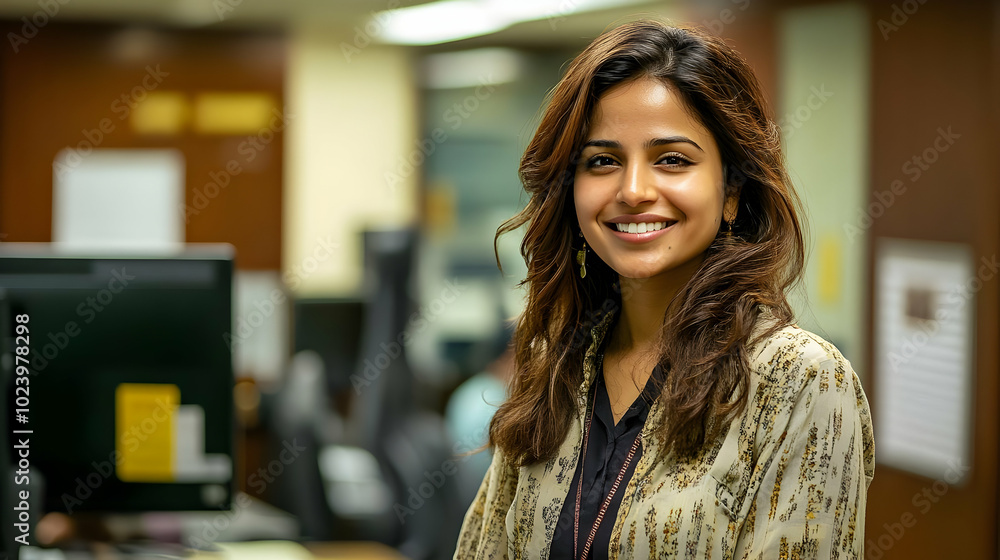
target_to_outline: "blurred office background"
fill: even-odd
[[[219,334],[218,343],[233,346],[237,489],[287,519],[233,538],[288,538],[311,542],[370,541],[413,558],[451,558],[459,523],[489,461],[488,450],[470,458],[458,455],[484,443],[482,428],[503,395],[509,322],[522,309],[520,239],[512,234],[499,241],[500,274],[493,251],[495,229],[527,201],[516,176],[517,163],[535,128],[545,96],[575,53],[609,26],[647,15],[700,25],[730,41],[753,65],[780,125],[791,175],[808,209],[809,257],[805,286],[794,295],[801,325],[834,342],[862,378],[875,415],[878,467],[868,495],[867,558],[997,558],[1000,517],[997,255],[1000,244],[1000,176],[996,163],[1000,61],[1000,5],[986,1],[899,0],[895,2],[758,0],[456,2],[204,0],[2,0],[0,9],[0,243],[57,242],[86,251],[161,249],[175,243],[229,243],[235,250],[232,332]],[[308,450],[266,485],[253,475],[273,464],[293,438]],[[134,189],[100,190],[111,179],[135,182]]]

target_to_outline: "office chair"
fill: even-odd
[[[368,231],[364,233],[365,261],[368,305],[358,367],[355,379],[359,381],[348,424],[351,441],[372,454],[385,469],[393,496],[393,511],[396,522],[394,544],[401,552],[414,559],[450,559],[457,536],[456,512],[463,507],[459,503],[455,476],[442,473],[442,466],[452,458],[451,445],[443,419],[439,413],[418,409],[414,401],[414,376],[407,361],[407,349],[402,337],[415,306],[408,292],[418,232],[414,229],[389,231]]]

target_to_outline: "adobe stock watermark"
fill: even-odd
[[[622,304],[630,299],[647,283],[655,276],[649,275],[642,277],[629,279],[624,285],[619,281],[614,284],[613,290],[619,297],[606,297],[599,307],[585,312],[584,317],[575,330],[569,344],[571,350],[577,351],[591,342],[591,331],[609,312],[620,312]],[[736,166],[729,166],[729,173],[741,173]],[[738,180],[739,184],[745,183],[746,176],[744,175],[742,180]]]
[[[401,183],[423,165],[427,158],[436,151],[437,146],[447,141],[449,137],[446,130],[440,127],[435,127],[428,135],[414,142],[415,146],[405,155],[399,156],[394,171],[385,171],[384,177],[389,188],[395,193]],[[475,88],[473,93],[465,97],[461,102],[457,102],[443,112],[442,116],[443,120],[450,125],[451,132],[458,130],[469,117],[480,108],[481,102],[488,100],[495,90],[495,86],[491,84],[492,80],[492,73],[485,77],[479,76],[479,85]]]
[[[957,285],[946,295],[944,303],[936,311],[933,319],[925,320],[919,322],[920,329],[903,342],[899,351],[891,351],[887,356],[892,370],[898,372],[899,368],[908,364],[941,328],[941,324],[949,319],[954,313],[963,308],[972,297],[982,289],[986,282],[994,278],[1000,269],[1000,262],[995,254],[990,258],[982,257],[976,274],[963,283]]]
[[[361,374],[355,373],[349,377],[356,394],[360,394],[363,387],[369,386],[401,355],[403,347],[409,344],[414,334],[421,332],[437,319],[448,305],[454,304],[468,287],[459,285],[457,279],[445,280],[445,286],[441,291],[440,295],[425,305],[421,305],[418,309],[410,315],[406,326],[394,339],[387,342],[383,341],[379,345],[381,351],[373,357],[366,357],[361,368]]]
[[[911,503],[920,515],[925,515],[950,491],[951,487],[961,481],[970,470],[970,466],[954,460],[949,463],[949,467],[942,479],[937,479],[929,487],[925,487],[911,497]],[[877,536],[866,538],[865,558],[872,560],[878,560],[898,542],[904,537],[907,531],[917,525],[919,518],[911,509],[902,513],[897,520],[883,524],[883,531]]]
[[[251,310],[243,316],[239,318],[233,331],[221,333],[223,340],[230,352],[237,346],[247,341],[260,326],[273,315],[278,306],[284,303],[287,295],[280,289],[276,288],[269,293],[268,297],[255,301]],[[320,239],[310,255],[303,259],[301,263],[292,266],[283,278],[286,285],[293,290],[297,288],[302,281],[319,269],[320,264],[328,260],[341,245],[334,241],[328,236]]]
[[[824,106],[834,93],[826,90],[825,84],[821,84],[818,89],[815,85],[810,87],[810,94],[807,98],[805,103],[800,105],[783,117],[778,124],[785,136],[786,140],[790,139],[801,126],[812,117],[814,113]]]
[[[352,63],[352,58],[361,52],[372,43],[375,38],[379,35],[400,6],[399,0],[389,0],[386,5],[386,9],[378,12],[372,11],[363,29],[357,25],[353,29],[355,33],[351,43],[344,41],[340,43],[341,52],[348,63]]]
[[[287,112],[282,112],[274,108],[267,126],[262,128],[254,135],[246,137],[237,147],[238,154],[242,156],[241,160],[234,158],[229,160],[222,169],[213,171],[208,174],[210,180],[200,188],[194,188],[190,203],[184,203],[180,205],[180,210],[184,216],[185,223],[189,223],[192,216],[198,215],[207,208],[210,203],[228,187],[233,177],[242,173],[243,166],[250,163],[275,140],[277,134],[285,129],[288,123],[294,116]]]
[[[901,26],[908,22],[909,18],[917,12],[922,4],[926,3],[927,0],[904,0],[900,5],[892,4],[891,9],[891,14],[888,20],[880,18],[877,22],[877,26],[884,40],[888,40],[891,33],[898,31]]]
[[[621,306],[615,298],[606,298],[600,307],[586,312],[580,327],[576,329],[570,342],[570,348],[575,351],[583,347],[591,342],[591,331],[609,312],[621,312]],[[652,276],[633,278],[623,286],[619,283],[616,290],[622,303],[631,299],[633,295],[639,291],[643,285],[650,281]]]
[[[242,4],[243,0],[213,0],[212,7],[220,21],[224,21],[231,11],[232,12]]]
[[[735,22],[737,14],[734,9],[724,8],[719,13],[718,17],[710,20],[703,20],[702,25],[712,33],[716,35],[721,35],[724,30],[726,25],[729,25]],[[750,6],[750,0],[730,0],[737,10],[741,12],[745,11]]]
[[[36,11],[30,16],[24,16],[19,19],[23,24],[20,29],[20,33],[8,32],[7,38],[15,54],[20,52],[21,47],[25,45],[38,34],[40,30],[46,26],[59,12],[62,6],[68,4],[71,0],[38,0],[37,3],[40,9]]]
[[[465,453],[478,449],[479,445],[469,446],[460,440],[453,444],[453,453],[454,457],[443,461],[438,469],[431,471],[425,470],[423,474],[425,479],[418,484],[416,488],[410,486],[407,491],[407,500],[405,505],[398,502],[394,502],[393,509],[401,525],[406,523],[408,517],[413,515],[427,503],[444,486],[448,479],[455,476],[459,471],[461,465],[466,462],[474,455]]]
[[[54,164],[53,169],[56,174],[61,176],[77,166],[98,147],[102,144],[107,136],[117,130],[117,124],[109,117],[103,117],[94,128],[80,130],[83,138],[75,147],[67,147],[62,157]],[[146,72],[138,84],[128,91],[123,93],[112,101],[109,108],[111,112],[117,115],[119,122],[127,119],[136,105],[144,100],[150,91],[157,89],[170,74],[162,70],[158,64],[154,66],[148,64],[145,68]]]
[[[581,0],[561,0],[557,6],[549,9],[546,15],[546,19],[549,24],[551,30],[555,31],[559,25],[566,20],[568,16],[576,12],[580,8]]]
[[[40,349],[35,352],[31,360],[32,375],[36,375],[41,372],[70,344],[73,339],[82,333],[82,326],[92,323],[102,311],[112,304],[115,296],[123,291],[136,276],[127,273],[126,266],[119,269],[111,270],[110,275],[105,287],[86,297],[79,303],[75,309],[77,316],[82,319],[82,324],[74,320],[67,321],[61,330],[54,332],[49,332]]]
[[[897,198],[906,193],[908,188],[907,184],[901,179],[892,180],[888,189],[876,191],[873,195],[874,200],[864,209],[856,209],[857,217],[855,223],[844,223],[843,228],[848,240],[852,243],[873,225],[874,220],[879,218],[896,202]],[[913,156],[902,164],[901,172],[908,177],[911,183],[917,182],[923,175],[939,158],[941,154],[949,150],[962,135],[952,132],[952,126],[945,127],[938,127],[936,136],[929,146],[919,154]]]
[[[546,18],[552,31],[556,31],[558,25],[564,21],[568,15],[576,11],[579,4],[579,0],[562,0],[556,7],[550,10],[546,17]]]
[[[188,546],[204,550],[210,549],[223,532],[229,528],[233,522],[240,518],[244,510],[252,504],[251,496],[242,492],[237,492],[233,497],[231,509],[221,511],[201,525],[200,534],[186,537],[185,542]],[[307,450],[307,446],[300,446],[294,438],[290,441],[286,440],[282,441],[282,448],[277,457],[247,477],[247,487],[252,489],[257,496],[262,496],[267,487],[283,474],[286,468],[298,459],[302,453]]]
[[[94,470],[83,477],[75,478],[76,486],[72,494],[64,492],[60,498],[67,513],[72,514],[74,509],[78,508],[100,488],[104,481],[112,476],[124,461],[124,454],[115,449],[110,454],[106,460],[90,462]],[[158,430],[159,426],[171,419],[178,408],[177,404],[168,403],[159,398],[155,398],[156,406],[150,414],[121,434],[120,442],[122,447],[130,453],[137,451],[145,441]]]

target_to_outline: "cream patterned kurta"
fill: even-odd
[[[748,354],[752,371],[746,408],[717,439],[706,443],[696,458],[679,463],[672,454],[662,455],[663,446],[655,431],[660,419],[660,399],[655,400],[641,434],[642,454],[634,474],[625,488],[620,508],[614,521],[608,558],[755,559],[862,558],[867,489],[874,475],[874,441],[867,399],[849,361],[829,342],[792,324],[754,346]],[[592,329],[593,340],[584,357],[584,378],[579,391],[579,419],[572,423],[555,459],[518,469],[511,467],[498,448],[475,499],[465,515],[454,559],[548,559],[553,533],[574,475],[581,448],[587,395],[596,367],[597,350],[614,317],[610,312]],[[775,317],[763,306],[758,330]]]

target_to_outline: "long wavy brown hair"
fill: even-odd
[[[720,232],[707,250],[702,264],[669,304],[661,327],[659,364],[668,374],[659,398],[665,399],[665,442],[680,455],[694,452],[746,407],[750,373],[747,351],[754,343],[795,320],[785,295],[802,277],[804,242],[800,221],[801,205],[785,169],[778,130],[752,69],[745,59],[720,39],[692,27],[674,26],[652,19],[626,23],[602,34],[571,62],[562,79],[547,95],[548,106],[519,165],[519,176],[531,199],[523,210],[500,226],[494,240],[527,224],[520,250],[527,265],[527,302],[513,335],[516,369],[507,400],[499,407],[489,426],[489,446],[498,446],[516,467],[549,460],[556,454],[577,411],[585,351],[592,341],[591,328],[609,311],[620,309],[622,300],[617,274],[593,253],[588,257],[586,278],[578,277],[573,242],[577,228],[573,192],[574,172],[595,105],[607,89],[640,77],[656,78],[678,91],[694,115],[711,132],[720,149],[726,194],[739,200],[731,238]],[[769,307],[779,321],[750,341],[762,305]]]

